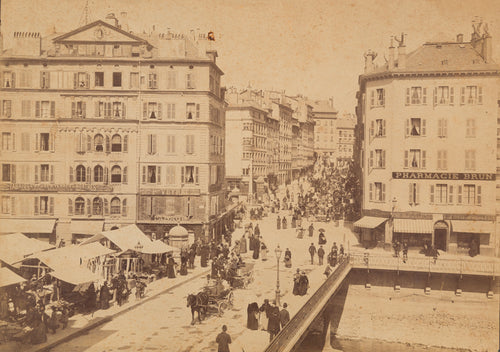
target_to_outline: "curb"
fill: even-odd
[[[178,283],[172,286],[159,291],[148,297],[142,299],[136,302],[130,306],[120,311],[101,318],[96,319],[96,321],[92,322],[72,333],[59,339],[52,342],[44,346],[39,347],[25,350],[24,352],[49,352],[50,350],[58,345],[62,344],[82,335],[95,328],[111,321],[115,318],[157,297],[158,296],[174,289],[201,276],[206,275],[211,269],[207,269],[196,275],[184,281]]]

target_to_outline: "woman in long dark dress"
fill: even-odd
[[[259,258],[260,250],[260,240],[257,238],[255,238],[254,241],[255,241],[254,243],[253,258],[253,259],[257,259]]]
[[[187,275],[188,272],[187,271],[188,255],[186,251],[183,251],[181,254],[181,262],[180,275],[184,276]]]
[[[173,257],[169,253],[167,263],[167,274],[168,278],[174,278],[176,277],[175,272],[175,267],[174,269],[175,262]]]
[[[104,310],[109,308],[110,292],[106,282],[105,281],[102,287],[101,286],[100,295],[100,301],[101,309],[105,309]]]
[[[304,271],[303,271],[300,276],[299,281],[299,295],[303,295],[302,296],[307,294],[307,291],[309,287],[309,281]]]
[[[294,274],[293,281],[293,294],[295,295],[299,295],[300,293],[300,285],[299,287],[300,279],[300,269],[297,269],[296,273]]]
[[[242,254],[247,252],[247,242],[245,234],[243,234],[242,238],[240,240],[240,249],[239,253]]]
[[[280,230],[281,228],[281,219],[279,215],[278,214],[277,221],[277,230]]]
[[[247,308],[247,328],[253,330],[258,330],[258,319],[257,317],[259,313],[259,307],[257,302],[252,302],[254,303],[249,304]]]
[[[204,244],[201,249],[200,252],[200,263],[201,267],[207,267],[208,265],[209,249],[208,245]]]
[[[282,220],[282,227],[283,229],[287,229],[287,220],[285,216],[284,216]]]

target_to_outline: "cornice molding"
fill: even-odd
[[[360,83],[370,81],[389,79],[421,78],[448,77],[463,77],[467,76],[471,77],[478,76],[500,76],[500,70],[482,70],[480,71],[430,71],[420,72],[416,71],[408,72],[393,72],[389,71],[377,73],[373,73],[359,76]]]

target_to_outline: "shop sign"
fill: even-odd
[[[191,195],[200,195],[200,189],[178,188],[173,189],[167,188],[163,188],[159,189],[141,189],[140,192],[141,195],[162,195],[167,196],[174,195],[172,196]]]
[[[496,174],[492,173],[448,173],[426,172],[393,172],[391,176],[395,179],[412,179],[435,180],[455,180],[478,181],[496,181]]]

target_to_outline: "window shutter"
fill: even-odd
[[[54,166],[52,165],[50,165],[50,182],[53,183],[54,183]]]
[[[16,151],[16,134],[14,133],[12,133],[12,151]]]
[[[73,89],[77,89],[78,87],[78,75],[77,73],[73,73]]]
[[[465,87],[461,87],[460,90],[460,104],[463,105],[465,104]]]
[[[49,148],[50,152],[54,152],[55,150],[55,135],[54,133],[50,133],[49,136]]]
[[[157,184],[161,184],[161,166],[157,166]]]
[[[126,103],[122,102],[122,118],[125,119],[126,117]]]
[[[39,215],[39,197],[34,197],[34,215]]]
[[[85,88],[88,89],[89,89],[90,83],[90,76],[87,72],[85,82]]]
[[[122,202],[122,216],[125,217],[127,216],[127,199],[124,199]]]
[[[113,117],[112,104],[111,102],[107,102],[106,104],[105,102],[105,117],[111,118]]]
[[[105,140],[106,148],[106,152],[109,153],[110,151],[110,137],[108,136],[106,136]]]
[[[450,185],[448,189],[448,204],[453,204],[453,185]]]
[[[181,168],[181,184],[184,184],[185,182],[185,168],[183,165]]]
[[[71,198],[69,198],[68,201],[68,215],[71,216],[73,215],[73,203]]]
[[[146,183],[146,166],[143,166],[142,169],[142,182],[143,184]]]
[[[404,105],[410,105],[411,100],[410,99],[410,88],[406,88],[406,104]]]
[[[371,121],[370,128],[370,136],[373,137],[374,135],[374,121]]]
[[[44,84],[44,78],[47,74],[47,73],[42,71],[41,73],[40,71],[40,88],[46,88]]]
[[[90,199],[86,199],[86,213],[87,215],[91,215],[91,203]]]
[[[419,198],[419,190],[420,186],[417,182],[417,184],[415,184],[416,188],[416,196],[415,203],[416,205],[420,203]]]
[[[72,183],[74,182],[73,169],[74,168],[70,166],[69,171],[69,182]]]
[[[426,151],[424,150],[422,150],[421,161],[421,166],[422,168],[426,168]]]
[[[51,118],[55,118],[55,101],[51,101],[50,104],[50,114]],[[85,104],[84,102],[83,106],[84,116],[85,114]]]
[[[90,184],[91,182],[92,171],[91,167],[87,167],[86,172],[86,183]]]
[[[371,183],[369,183],[369,200],[372,201],[373,199],[373,184]]]
[[[482,198],[481,193],[481,187],[479,184],[476,188],[476,205],[481,205]]]
[[[441,154],[442,160],[441,164],[443,169],[447,169],[447,151],[445,150],[443,150]]]
[[[40,138],[38,133],[36,133],[35,136],[36,136],[35,141],[35,152],[38,152],[39,150],[39,138]]]
[[[11,197],[11,215],[16,215],[16,204],[15,197]]]
[[[382,183],[382,201],[386,202],[385,201],[386,197],[386,187],[385,183]]]
[[[444,118],[442,126],[443,132],[443,136],[446,137],[447,137],[447,120],[445,119]]]
[[[434,204],[434,185],[430,185],[430,203],[433,204]]]
[[[100,104],[97,100],[95,103],[95,117],[101,117],[100,112]]]
[[[478,86],[478,98],[477,100],[478,104],[482,104],[483,103],[483,99],[482,86]]]
[[[152,136],[153,135],[149,134],[147,136],[147,152],[148,154],[152,154]]]
[[[86,102],[82,102],[82,118],[86,118]]]
[[[123,169],[123,173],[122,182],[123,184],[127,184],[128,182],[128,171],[127,173],[128,169],[126,165]]]
[[[411,206],[414,202],[413,197],[413,185],[415,184],[411,183],[409,185],[409,203]]]
[[[143,119],[146,120],[147,118],[147,103],[143,103]]]
[[[196,104],[196,119],[199,119],[200,117],[200,104]]]
[[[123,141],[123,152],[127,153],[128,151],[128,135],[125,135]]]
[[[35,178],[34,180],[36,184],[39,183],[39,166],[37,165],[35,165]]]
[[[49,215],[52,216],[54,215],[54,197],[49,197]]]
[[[157,154],[157,135],[152,135],[152,152],[153,154]]]
[[[109,171],[108,167],[105,167],[104,170],[104,183],[107,184],[108,184],[109,180]]]
[[[92,150],[92,139],[91,135],[86,135],[87,143],[87,147],[86,145],[87,152],[91,152]]]
[[[109,216],[109,201],[106,199],[103,200],[104,206],[104,214],[105,216]]]
[[[190,152],[190,142],[189,144],[190,140],[189,135],[187,135],[185,136],[186,144],[186,154],[189,154]]]
[[[35,116],[36,118],[40,118],[41,116],[41,106],[40,101],[36,101],[35,104]]]
[[[11,88],[15,88],[16,86],[15,73],[12,73],[11,78],[12,76],[11,83]]]
[[[436,106],[437,104],[437,88],[434,88],[433,91],[433,106]]]
[[[15,164],[11,164],[11,181],[12,183],[16,183],[16,166]]]
[[[422,89],[422,104],[425,105],[427,104],[427,89],[428,88],[424,87]]]
[[[405,135],[407,138],[410,134],[410,121],[411,120],[407,119],[405,121]]]
[[[442,131],[443,131],[442,129],[443,121],[442,119],[438,119],[438,137],[442,137],[443,135]]]
[[[160,121],[162,118],[162,103],[158,103],[158,115],[157,117]]]
[[[454,87],[450,87],[449,90],[449,103],[450,105],[454,105]]]
[[[386,151],[384,150],[382,150],[382,168],[385,168],[386,164]]]
[[[410,151],[406,150],[404,152],[404,168],[408,168],[409,162],[409,152]]]
[[[373,155],[373,151],[370,151],[369,162],[369,167],[372,168],[373,168],[373,160],[374,156]]]
[[[199,184],[199,167],[195,167],[195,183],[198,184]]]

